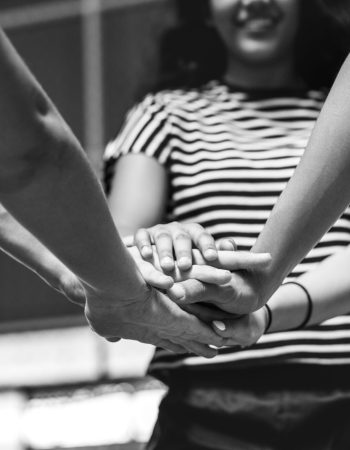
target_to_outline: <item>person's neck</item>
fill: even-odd
[[[227,84],[253,90],[263,89],[296,88],[294,89],[301,88],[303,84],[297,75],[294,68],[294,62],[290,61],[275,63],[271,62],[268,64],[252,64],[235,60],[231,60],[225,73],[223,79]]]

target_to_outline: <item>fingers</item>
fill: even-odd
[[[182,354],[191,353],[208,358],[213,358],[218,354],[218,350],[210,347],[206,345],[193,342],[186,342],[184,345],[176,344],[168,340],[161,340],[157,346],[178,354]]]
[[[191,279],[195,279],[207,283],[218,285],[223,285],[231,280],[231,272],[226,270],[220,269],[210,266],[205,265],[201,266],[197,265],[193,265],[191,269],[183,274],[184,278]]]
[[[201,320],[206,323],[210,323],[216,320],[221,321],[226,319],[230,319],[234,318],[234,314],[230,314],[223,311],[213,305],[206,304],[200,303],[194,303],[196,304],[184,305],[180,305],[184,310],[194,315]]]
[[[174,285],[174,281],[172,277],[167,275],[160,271],[155,268],[152,263],[146,261],[138,262],[138,267],[144,280],[146,281],[146,283],[156,288],[166,290],[170,288]]]
[[[175,283],[167,292],[168,296],[174,301],[178,303],[182,306],[185,304],[189,304],[204,301],[207,293],[208,286],[201,282],[197,280],[193,279],[189,279],[180,283]]]
[[[200,224],[183,224],[183,227],[187,230],[196,246],[200,251],[206,261],[215,261],[218,255],[216,245],[214,239]]]
[[[175,222],[162,226],[157,226],[152,228],[152,233],[154,241],[156,245],[161,267],[165,270],[169,271],[174,269],[174,263],[173,250],[175,254],[177,263],[180,270],[188,270],[192,264],[192,240],[190,235],[182,225],[176,222]]]
[[[188,350],[184,347],[182,345],[176,344],[168,340],[161,340],[157,345],[157,346],[170,351],[174,353],[180,354],[184,354],[188,353]]]
[[[218,259],[220,266],[226,269],[231,271],[244,270],[257,270],[267,268],[271,262],[271,255],[267,253],[258,253],[238,251],[232,252],[228,252],[224,251],[218,253]]]
[[[141,228],[135,233],[134,242],[143,258],[148,259],[146,258],[151,258],[153,254],[151,238],[150,234],[147,229]]]
[[[166,228],[161,226],[156,226],[158,227],[154,227],[153,236],[160,263],[161,268],[166,271],[170,271],[174,270],[175,265],[173,255],[173,243],[171,234]]]
[[[213,329],[221,336],[225,339],[225,345],[233,345],[250,346],[256,343],[264,333],[264,320],[261,316],[265,314],[262,312],[245,315],[235,319],[225,319],[212,321]]]
[[[183,271],[190,269],[192,265],[192,241],[190,236],[187,232],[180,230],[176,230],[172,236],[173,240],[175,253],[177,262],[178,268]]]
[[[237,245],[234,239],[232,238],[222,238],[217,241],[216,244],[218,250],[227,251],[237,251]]]
[[[214,239],[200,224],[182,224],[175,222],[164,225],[158,225],[147,230],[143,229],[139,230],[136,234],[135,244],[139,247],[140,253],[144,256],[143,252],[147,252],[150,258],[150,245],[152,242],[152,237],[156,246],[161,266],[164,270],[171,271],[174,267],[174,260],[173,251],[175,254],[177,263],[180,270],[187,270],[191,267],[192,261],[192,250],[193,244],[199,249],[205,261],[215,261],[218,255]]]
[[[212,264],[219,268],[223,268],[230,271],[245,270],[260,270],[268,267],[271,262],[271,255],[268,253],[256,253],[244,251],[218,251],[218,260]],[[200,265],[207,264],[207,263],[200,253],[199,251],[194,250],[193,255],[194,265]]]
[[[187,344],[187,348],[193,353],[199,356],[202,356],[209,359],[214,357],[218,355],[218,350],[210,347],[206,345],[193,342],[191,342]]]
[[[132,235],[128,235],[130,236],[126,236],[122,238],[122,240],[125,246],[127,247],[131,247],[135,245],[136,245],[134,241],[134,236]]]
[[[199,344],[211,345],[216,347],[220,347],[223,345],[223,341],[222,337],[217,334],[212,328],[212,327],[202,322],[194,316],[182,310],[181,310],[179,317],[182,323],[182,327],[183,331],[179,337],[180,343],[188,348],[187,342]],[[193,347],[189,348],[192,352]]]
[[[237,296],[237,292],[235,287],[231,282],[221,286],[204,283],[200,281],[191,279],[179,283],[175,283],[167,292],[170,298],[181,306],[200,302],[211,303],[213,304],[222,310],[231,314],[235,305],[235,300]]]

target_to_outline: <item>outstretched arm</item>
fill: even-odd
[[[266,301],[290,271],[308,252],[330,227],[350,202],[350,129],[349,125],[350,111],[350,57],[348,57],[342,68],[328,97],[317,122],[306,151],[295,173],[281,196],[257,241],[253,248],[254,252],[261,252],[268,251],[272,256],[272,262],[268,269],[261,277],[261,286],[263,290],[263,300]]]
[[[311,311],[306,292],[298,284],[288,283],[279,287],[268,302],[271,313],[271,323],[268,325],[268,314],[265,307],[236,320],[228,320],[224,317],[216,323],[218,332],[224,337],[228,339],[227,344],[248,346],[258,341],[269,325],[268,333],[297,329],[309,318],[307,325],[313,325],[318,324],[328,319],[341,315],[348,314],[350,310],[350,279],[349,275],[350,259],[350,247],[349,247],[327,258],[314,269],[295,280],[305,287],[310,296],[312,304]]]
[[[78,142],[40,86],[29,71],[4,34],[0,34],[0,124],[1,128],[0,153],[0,198],[5,207],[9,211],[48,247],[88,286],[93,286],[96,291],[105,291],[110,287],[119,298],[140,296],[144,289],[144,285],[137,275],[132,261],[121,242],[109,213],[100,184],[94,175]]]
[[[69,300],[82,306],[85,306],[85,293],[83,288],[77,277],[50,251],[34,236],[25,228],[0,204],[0,247],[4,252],[24,265],[31,270],[53,288],[66,296]]]
[[[220,345],[221,341],[211,329],[191,315],[184,312],[163,295],[149,288],[139,273],[133,260],[122,243],[109,212],[101,186],[89,165],[83,151],[71,131],[3,33],[0,33],[0,200],[8,211],[49,249],[76,275],[83,286],[86,294],[86,315],[92,327],[101,335],[112,340],[122,337],[148,342],[178,351],[189,350],[208,356],[214,355],[215,351],[209,348],[207,344]]]

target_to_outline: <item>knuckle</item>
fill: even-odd
[[[192,223],[186,223],[184,226],[189,232],[197,235],[201,233],[204,229],[200,224],[191,222]]]
[[[144,238],[147,234],[148,236],[148,231],[144,228],[139,228],[135,233],[135,237],[138,239]]]
[[[171,237],[170,234],[164,231],[161,232],[154,237],[159,241],[167,241],[172,238]]]
[[[192,298],[201,297],[206,293],[206,288],[203,283],[197,280],[193,279],[189,280],[188,281],[187,286],[187,290],[188,296]]]
[[[168,224],[170,227],[182,227],[182,225],[177,221],[173,221]]]
[[[214,245],[214,243],[215,243],[213,238],[207,231],[203,230],[200,234],[198,239],[199,239],[200,242],[205,243],[209,243]]]
[[[179,232],[175,234],[174,234],[173,238],[175,242],[177,242],[181,240],[187,240],[189,239],[189,235],[186,232],[182,231],[180,232]]]

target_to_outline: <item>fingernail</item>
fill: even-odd
[[[172,287],[174,284],[174,279],[171,277],[169,276],[165,278],[165,280],[168,284],[169,282],[169,287]]]
[[[178,265],[184,268],[190,268],[191,266],[191,259],[188,257],[181,257],[178,261]]]
[[[217,258],[217,251],[213,249],[207,249],[204,253],[204,257],[208,260],[213,260]]]
[[[168,268],[173,268],[174,264],[174,263],[173,259],[167,256],[167,257],[162,258],[161,263],[162,266],[166,266]]]
[[[226,330],[226,326],[222,321],[218,321],[217,320],[213,321],[214,326],[219,330],[221,331],[225,331]]]
[[[225,270],[223,274],[223,278],[228,281],[231,279],[232,275],[230,271]]]
[[[179,300],[184,300],[185,298],[185,291],[182,286],[178,285],[179,284],[174,284],[171,289],[171,291],[178,301]]]
[[[148,257],[152,255],[152,250],[148,245],[147,247],[146,245],[141,248],[141,253],[143,257]]]

